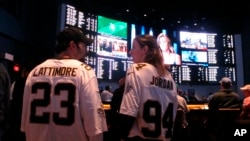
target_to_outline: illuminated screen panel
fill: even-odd
[[[76,27],[83,30],[86,36],[94,40],[94,43],[88,46],[87,49],[89,53],[82,61],[83,61],[88,64],[95,69],[94,66],[96,66],[96,57],[95,53],[97,49],[96,48],[96,42],[97,22],[97,16],[93,13],[87,12],[80,9],[75,6],[67,4],[62,4],[61,7],[60,15],[61,15],[59,20],[58,18],[59,26],[57,27],[61,27],[57,30],[62,30],[66,27]]]
[[[91,38],[95,41],[93,44],[87,47],[88,51],[88,54],[84,59],[80,60],[90,65],[94,69],[99,80],[104,80],[113,81],[117,82],[121,77],[125,75],[127,69],[131,62],[128,61],[127,56],[127,23],[125,22],[96,15],[96,14],[87,11],[75,6],[67,4],[62,4],[60,11],[60,19],[58,19],[59,26],[58,32],[67,27],[71,27],[71,26],[79,28],[83,30],[87,37]]]
[[[83,11],[76,7],[72,5],[66,4],[62,4],[61,7],[61,18],[59,22],[60,26],[60,31],[64,29],[66,27],[72,27],[70,26],[76,27],[80,29],[84,30],[86,36],[89,38],[93,39],[95,42],[87,48],[89,52],[95,53],[96,52],[96,48],[95,44],[96,40],[97,22],[97,17],[95,14],[88,12]]]
[[[138,34],[150,34],[156,36],[162,32],[171,36],[172,45],[175,52],[180,55],[182,65],[171,64],[171,70],[174,80],[180,84],[218,84],[218,83],[222,77],[227,76],[231,78],[234,84],[236,81],[236,69],[234,39],[233,35],[229,34],[223,34],[200,32],[181,31],[174,34],[175,31],[170,30],[162,31],[144,26],[133,24],[129,28],[126,22],[117,20],[94,14],[95,13],[88,12],[71,5],[63,4],[59,23],[60,31],[65,27],[72,26],[83,29],[90,38],[94,39],[94,43],[88,47],[89,55],[83,60],[95,69],[98,79],[103,80],[107,80],[118,81],[121,76],[125,75],[126,71],[132,62],[128,57],[128,52],[130,49],[132,43],[132,39]],[[187,59],[190,52],[196,53],[197,59],[192,61]],[[128,31],[131,32],[128,38]]]
[[[97,29],[98,36],[97,37],[97,54],[101,56],[113,57],[116,58],[127,59],[127,47],[127,38],[128,34],[127,32],[128,30],[127,23],[125,22],[109,18],[102,16],[98,16]]]
[[[183,68],[181,66],[171,65],[171,69],[170,67],[171,71],[171,73],[173,78],[175,81],[176,82],[179,84],[183,83],[182,82],[181,78],[182,78],[181,74],[182,75],[181,69]]]
[[[236,72],[235,67],[222,67],[214,66],[210,66],[209,68],[208,66],[208,71],[209,75],[208,75],[209,77],[208,81],[212,83],[218,83],[218,81],[220,81],[222,77],[226,76],[230,78],[232,78],[230,79],[234,82],[236,82]]]
[[[207,65],[208,60],[207,59],[207,52],[201,51],[186,50],[182,50],[181,52],[182,60],[182,64],[195,65]]]
[[[114,37],[125,39],[127,39],[127,23],[125,22],[114,19],[109,18],[102,16],[98,16],[98,24],[97,29],[98,33],[104,35],[108,35]]]
[[[208,72],[207,67],[203,66],[183,66],[182,65],[181,70],[182,83],[197,84],[203,84],[208,83]]]
[[[182,61],[181,63],[181,56],[179,51],[180,51],[178,44],[172,40],[168,34],[166,34],[167,32],[166,30],[162,30],[162,32],[157,35],[156,39],[159,46],[162,52],[162,53],[164,60],[164,64],[171,65],[181,65]]]
[[[182,60],[181,70],[181,74],[179,80],[180,83],[199,84],[218,84],[222,77],[226,76],[232,79],[233,83],[237,82],[236,81],[236,72],[234,43],[232,35],[222,35],[214,33],[196,32],[184,31],[180,31],[179,34],[180,47]]]
[[[121,58],[126,59],[127,57],[127,40],[123,40],[118,38],[114,38],[109,36],[106,36],[98,35],[97,38],[98,39],[97,44],[97,54],[101,56],[106,56],[110,57]]]
[[[97,57],[97,65],[96,70],[97,74],[97,78],[103,80],[119,80],[123,75],[124,77],[129,66],[129,63],[125,60],[112,58],[102,57]]]
[[[180,34],[180,47],[184,48],[193,49],[206,50],[208,46],[207,34],[205,33],[201,33],[189,32],[181,31]]]
[[[84,12],[71,5],[66,4],[62,4],[62,14],[63,12],[60,23],[61,26],[60,30],[61,30],[66,27],[71,26],[77,27],[82,29],[86,32],[88,33],[92,32],[96,32],[97,30],[96,25],[97,27],[96,21],[97,23],[97,16],[94,14],[88,12]]]
[[[87,32],[90,31],[95,32],[96,30],[96,15],[88,12],[84,12],[76,9],[75,7],[70,5],[66,5],[65,23],[65,26],[72,26],[84,29],[86,33]]]

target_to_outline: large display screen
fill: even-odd
[[[160,40],[163,41],[161,45],[168,45],[170,53],[163,53],[165,59],[164,63],[170,65],[172,75],[175,81],[180,84],[218,84],[218,83],[222,77],[226,76],[232,79],[233,83],[236,83],[236,69],[235,54],[234,37],[230,34],[224,34],[212,32],[204,32],[206,31],[197,32],[186,30],[168,30],[168,28],[160,29],[150,27],[127,22],[107,17],[103,15],[97,15],[93,13],[87,12],[81,9],[71,5],[63,4],[61,8],[60,30],[68,26],[74,26],[83,29],[88,37],[92,38],[95,41],[92,45],[88,46],[89,55],[85,58],[85,62],[94,68],[98,79],[102,80],[117,81],[123,76],[125,75],[126,71],[132,62],[128,52],[129,52],[132,46],[132,42],[134,37],[139,34],[149,34],[155,36],[160,48]],[[167,35],[170,40],[162,40],[157,37]],[[166,51],[163,46],[161,51]]]
[[[182,58],[181,60],[183,65],[207,65],[208,61],[207,60],[207,52],[194,50],[182,50],[181,53]]]
[[[145,26],[138,24],[130,24],[130,45],[134,37],[139,34],[150,34],[156,37],[157,42],[163,53],[164,59],[165,64],[170,65],[170,69],[173,77],[176,82],[180,84],[195,84],[199,85],[208,84],[218,84],[222,77],[226,76],[232,79],[233,83],[236,83],[236,74],[235,53],[234,40],[233,35],[224,34],[213,32],[180,30],[179,31],[173,30],[161,29],[157,29]]]
[[[99,15],[97,21],[97,31],[98,35],[97,36],[97,54],[101,56],[103,56],[119,58],[127,59],[127,40],[128,36],[127,31],[127,23],[125,22],[109,18],[102,16]]]
[[[213,33],[206,32],[180,31],[178,36],[179,42],[179,48],[181,51],[181,56],[182,66],[172,66],[173,70],[179,70],[172,73],[181,73],[181,75],[175,74],[174,76],[181,77],[176,80],[180,83],[199,84],[218,84],[221,78],[226,76],[232,79],[233,83],[236,83],[236,70],[234,46],[233,39],[233,35],[228,35]]]
[[[113,81],[117,82],[121,77],[125,76],[126,71],[129,66],[132,63],[128,61],[127,50],[127,24],[126,22],[110,18],[85,11],[79,8],[72,5],[66,4],[62,4],[60,13],[62,18],[59,20],[60,26],[59,24],[60,30],[66,27],[72,26],[77,27],[81,29],[85,32],[87,37],[94,39],[94,43],[87,48],[89,52],[87,57],[85,57],[83,61],[90,65],[95,70],[97,78],[100,80],[104,80]]]
[[[202,33],[190,32],[180,31],[179,35],[180,43],[180,47],[189,49],[206,50],[207,50],[208,46],[208,38],[209,34],[207,33]]]

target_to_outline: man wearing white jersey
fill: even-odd
[[[172,134],[173,129],[173,125],[176,114],[178,102],[177,101],[177,92],[175,83],[171,75],[165,68],[163,61],[163,57],[159,47],[154,37],[149,35],[139,35],[134,38],[132,50],[130,52],[134,62],[131,66],[127,71],[125,89],[120,109],[119,126],[120,124],[120,135],[123,140],[128,141],[170,141]]]
[[[37,66],[29,73],[25,86],[23,101],[21,129],[26,135],[26,141],[103,141],[103,132],[107,131],[106,119],[101,100],[96,76],[94,70],[89,66],[79,60],[85,57],[87,53],[87,46],[92,44],[93,40],[86,37],[79,28],[69,27],[60,32],[57,37],[57,45],[55,50],[58,55],[56,58],[47,60]]]

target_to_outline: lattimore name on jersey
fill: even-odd
[[[171,90],[173,90],[173,82],[169,80],[163,79],[162,78],[153,76],[152,78],[152,82],[151,80],[150,84],[153,85],[163,88]]]
[[[77,68],[69,67],[42,67],[38,70],[35,70],[33,74],[33,76],[74,76],[72,77],[76,76],[76,72]]]

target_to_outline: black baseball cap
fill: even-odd
[[[92,44],[93,43],[93,39],[89,38],[86,37],[86,36],[81,29],[74,27],[70,27],[66,28],[62,31],[61,31],[57,37],[57,39],[58,43],[68,41],[74,40],[73,41],[77,42],[81,41],[85,43],[87,46]]]

